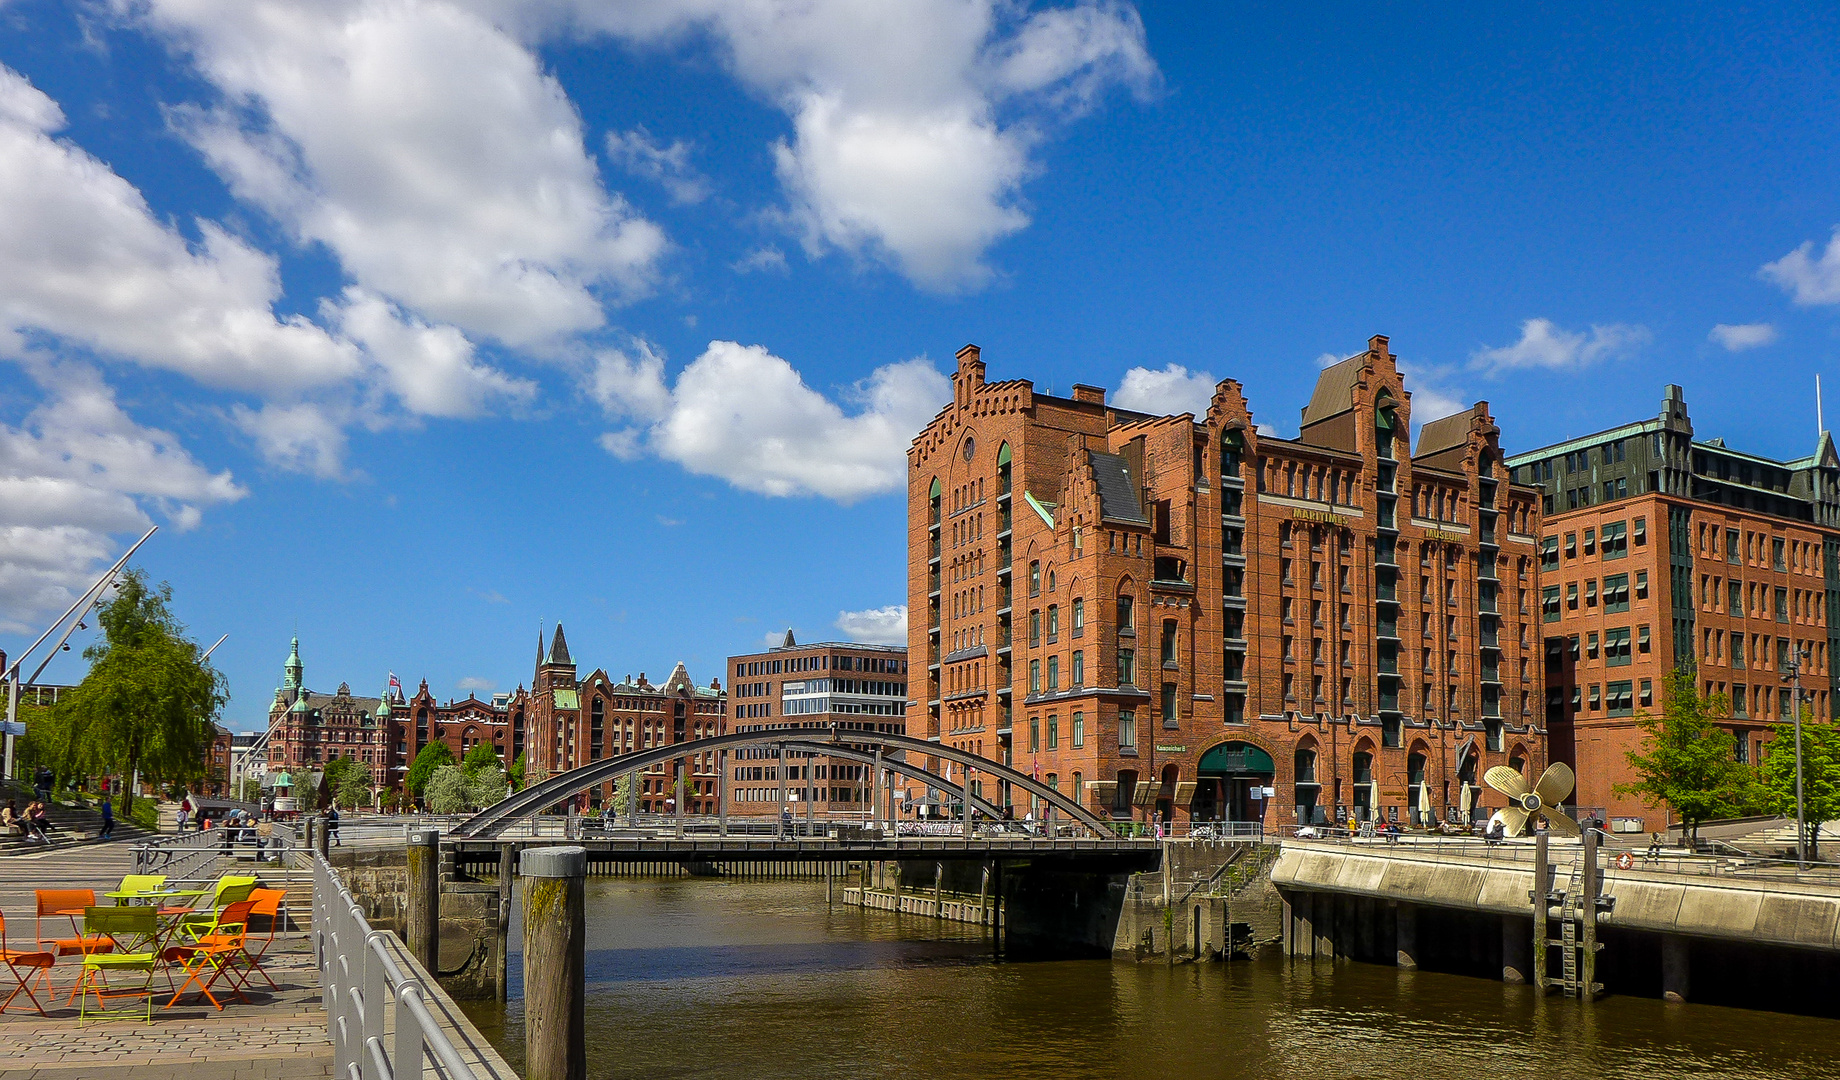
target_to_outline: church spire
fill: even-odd
[[[573,663],[566,641],[562,624],[559,622],[554,634],[548,657],[544,662],[544,665],[572,667]]]

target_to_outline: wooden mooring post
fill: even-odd
[[[525,1080],[585,1080],[587,1074],[585,1040],[585,896],[586,850],[578,846],[524,849],[518,866],[523,880],[523,964],[526,1037]]]
[[[439,831],[432,829],[411,831],[408,835],[406,856],[407,890],[405,918],[408,947],[417,960],[432,974],[438,972],[440,869]]]

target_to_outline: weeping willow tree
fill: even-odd
[[[202,778],[216,720],[227,700],[226,681],[204,659],[170,609],[172,593],[168,583],[150,588],[142,571],[129,568],[118,582],[115,596],[99,609],[98,620],[104,635],[83,653],[92,666],[82,682],[52,709],[42,745],[48,763],[62,775],[136,774],[158,782],[191,782]],[[124,786],[123,813],[132,808],[132,785]]]

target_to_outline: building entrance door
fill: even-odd
[[[1197,769],[1201,787],[1214,787],[1221,792],[1220,820],[1249,822],[1263,820],[1265,804],[1273,800],[1254,797],[1254,791],[1271,785],[1275,772],[1273,760],[1268,753],[1256,746],[1241,742],[1227,742],[1213,748],[1203,756]]]

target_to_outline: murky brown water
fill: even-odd
[[[821,884],[590,878],[587,1024],[593,1080],[632,1077],[807,1078],[1025,1076],[1151,1080],[1262,1080],[1369,1077],[1411,1078],[1788,1078],[1840,1077],[1840,1021],[1615,996],[1589,1007],[1485,980],[1351,964],[1268,961],[1169,967],[1094,960],[998,961],[978,934],[921,920],[825,905]],[[468,1009],[515,1065],[522,1061],[522,1016],[516,999],[505,1011],[489,1004]],[[514,999],[521,957],[512,956]]]

